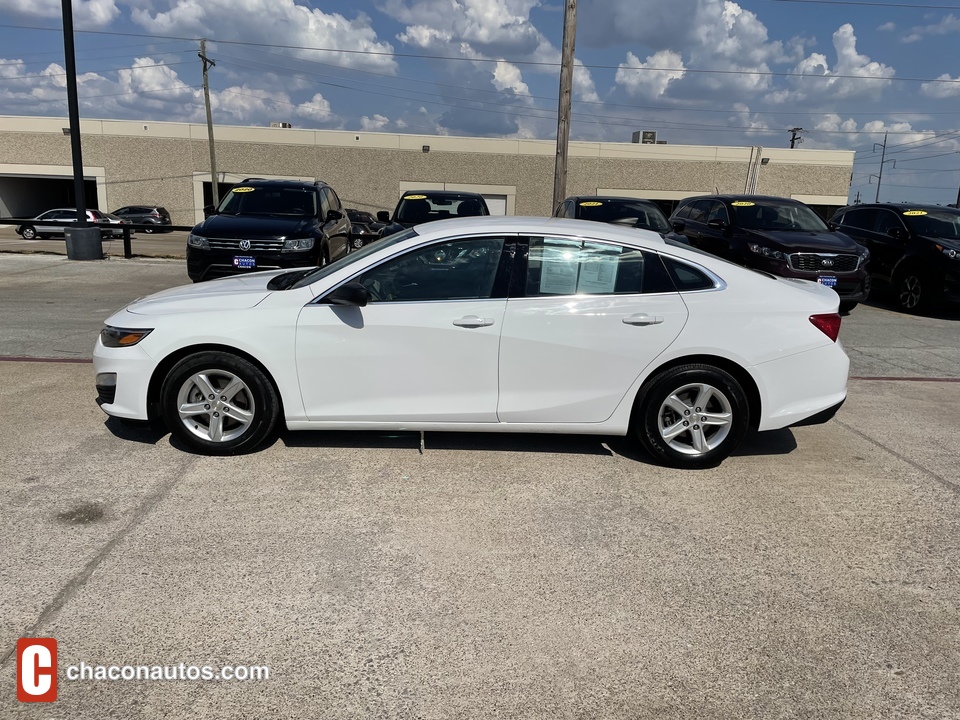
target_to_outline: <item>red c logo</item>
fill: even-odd
[[[20,638],[17,642],[17,699],[21,702],[54,702],[57,698],[57,641],[52,638]]]

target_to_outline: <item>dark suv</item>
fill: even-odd
[[[849,310],[868,297],[871,279],[866,266],[871,252],[845,235],[834,231],[810,208],[797,200],[755,195],[715,195],[684,199],[670,218],[674,231],[683,236],[695,247],[739,264],[780,276],[811,280],[833,288],[841,298],[840,309]]]
[[[136,205],[138,206],[126,206],[118,209],[111,213],[130,223],[157,226],[144,228],[144,233],[159,232],[170,232],[167,228],[159,226],[168,226],[172,225],[170,214],[164,207],[156,206]]]
[[[653,202],[649,200],[623,197],[597,196],[576,196],[565,199],[554,212],[554,217],[581,219],[649,230],[662,234],[670,232],[671,227],[662,210]]]
[[[470,192],[430,190],[405,192],[400,198],[392,216],[385,211],[378,211],[377,216],[378,220],[387,224],[380,234],[384,237],[415,225],[445,219],[469,216],[490,216],[489,210],[481,194]]]
[[[960,302],[960,210],[936,205],[865,204],[845,207],[837,211],[830,223],[869,248],[872,254],[870,269],[873,278],[893,288],[896,302],[903,310],[917,312],[930,309],[941,301]]]
[[[348,253],[351,224],[336,193],[327,183],[249,178],[235,185],[216,208],[205,207],[208,217],[191,231],[187,245],[188,275],[194,282],[229,275],[260,270],[323,265]]]

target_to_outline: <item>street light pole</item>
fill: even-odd
[[[88,228],[85,196],[80,127],[73,23],[72,0],[61,0],[63,26],[67,97],[74,182],[75,201],[78,215],[78,228]]]

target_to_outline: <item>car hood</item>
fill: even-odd
[[[960,239],[946,238],[930,235],[919,235],[916,236],[931,243],[960,252]]]
[[[290,272],[289,269],[253,273],[248,275],[236,276],[190,285],[176,287],[137,299],[126,308],[127,312],[140,315],[161,315],[185,312],[234,310],[254,307],[273,292],[267,288],[267,284],[276,276]]]
[[[765,245],[774,249],[786,252],[805,252],[842,253],[860,254],[861,246],[845,234],[834,232],[755,230],[746,230],[747,238]]]
[[[208,218],[194,228],[193,232],[204,237],[213,237],[236,238],[296,236],[308,233],[316,224],[316,218],[294,218],[279,216],[217,215]]]

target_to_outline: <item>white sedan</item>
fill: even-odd
[[[584,433],[634,436],[658,461],[681,468],[715,466],[735,449],[750,426],[762,431],[829,420],[845,399],[849,361],[837,339],[840,323],[837,293],[819,284],[760,273],[670,242],[650,232],[576,220],[504,217],[482,217],[431,223],[388,237],[321,268],[259,272],[164,291],[138,300],[108,318],[93,353],[99,404],[108,415],[135,420],[160,419],[193,450],[212,455],[251,451],[283,424],[290,430],[340,429]]]

